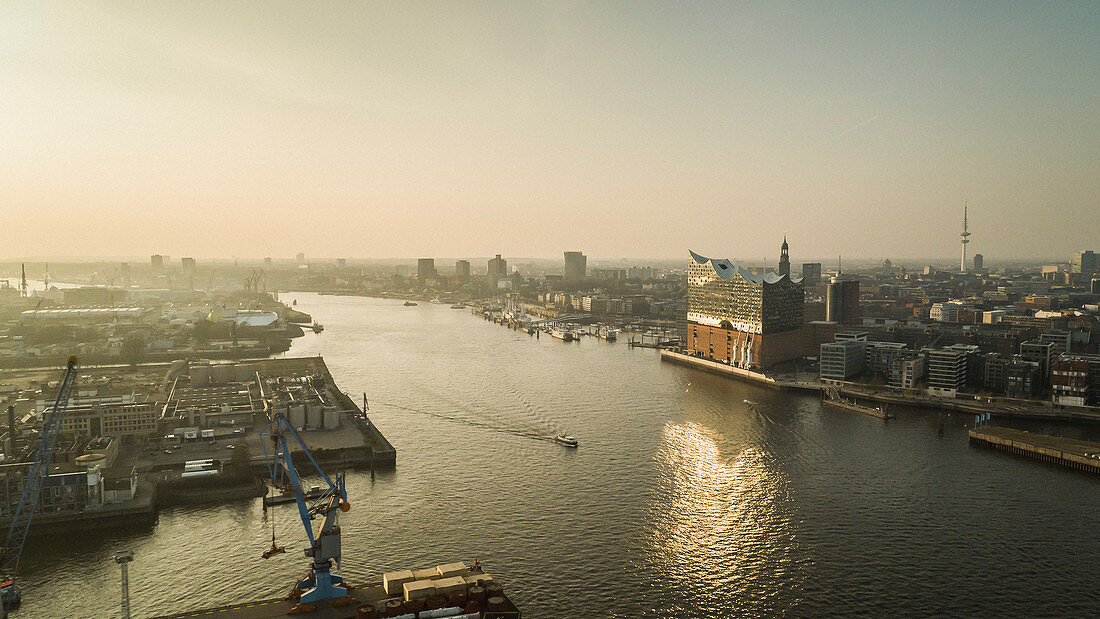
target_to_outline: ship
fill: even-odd
[[[417,306],[417,303],[413,301],[405,301],[403,305],[407,307],[413,306]]]
[[[567,435],[557,435],[554,439],[555,442],[562,444],[569,447],[575,448],[579,446],[579,442],[573,436]]]
[[[312,329],[314,333],[321,333],[324,329],[323,325],[315,322],[311,325],[311,329]]]
[[[451,305],[451,309],[465,309],[466,305],[462,303],[458,303]]]
[[[566,342],[569,342],[573,340],[573,332],[561,329],[555,328],[550,330],[551,336]]]

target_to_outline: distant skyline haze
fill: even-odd
[[[1098,248],[1100,224],[1100,3],[870,3],[430,2],[334,3],[330,2],[28,3],[0,0],[0,217],[6,235],[0,260],[51,256],[294,257],[399,258],[501,255],[560,259],[564,250],[580,249],[592,259],[686,259],[688,249],[744,261],[777,260],[784,233],[790,242],[792,263],[831,257],[947,260],[958,255],[964,199],[973,233],[967,254],[982,253],[988,262],[1024,258],[1067,259],[1072,251]]]

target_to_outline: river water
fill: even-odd
[[[579,344],[532,338],[440,304],[403,307],[401,301],[286,293],[327,328],[296,341],[290,355],[323,355],[336,381],[357,399],[368,392],[371,418],[399,450],[396,471],[348,474],[352,510],[343,516],[344,574],[353,580],[377,580],[383,571],[479,559],[530,617],[717,617],[755,615],[930,615],[1084,616],[1100,614],[1100,590],[1094,584],[1100,549],[1095,527],[1100,511],[1100,479],[969,447],[961,417],[950,418],[945,437],[937,437],[935,414],[902,411],[890,422],[820,406],[817,398],[780,393],[661,362],[655,352],[589,338]],[[163,511],[154,529],[92,533],[75,539],[31,541],[20,575],[25,594],[22,617],[118,617],[119,570],[110,557],[121,549],[134,550],[130,585],[133,614],[140,617],[280,595],[308,567],[298,551],[304,537],[291,505],[268,519],[257,500]],[[273,525],[289,553],[264,561]],[[560,431],[576,435],[582,446],[573,451],[545,439]]]

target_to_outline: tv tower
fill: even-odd
[[[967,272],[966,265],[966,254],[967,244],[970,242],[968,237],[972,234],[968,230],[967,205],[964,200],[964,215],[962,231],[960,235],[962,248],[961,257],[960,271],[965,274]]]

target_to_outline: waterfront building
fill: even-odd
[[[433,258],[419,258],[417,262],[417,279],[421,287],[424,286],[429,279],[436,277],[436,273]]]
[[[582,283],[587,275],[587,259],[586,255],[579,251],[566,251],[564,254],[564,263],[563,280],[566,285],[570,285]]]
[[[1051,341],[1030,340],[1020,343],[1020,356],[1025,360],[1035,362],[1039,364],[1040,375],[1045,379],[1049,377],[1053,361],[1058,353],[1058,344]]]
[[[866,339],[838,339],[837,341],[821,344],[819,356],[819,377],[824,380],[845,380],[863,373],[867,343]]]
[[[928,392],[934,395],[953,397],[964,388],[968,379],[968,369],[970,357],[977,354],[979,350],[978,346],[968,345],[952,345],[939,349],[931,349],[926,351],[927,362]]]
[[[883,378],[889,383],[897,359],[904,358],[911,353],[903,342],[890,342],[868,341],[866,348],[865,371],[870,376]]]
[[[457,260],[455,267],[455,276],[457,281],[462,283],[470,281],[471,267],[469,260]]]
[[[905,389],[914,389],[918,381],[924,377],[924,372],[925,366],[924,357],[912,351],[908,351],[906,356],[894,359],[889,384],[894,387]]]
[[[82,397],[72,397],[60,429],[61,435],[91,438],[104,437],[146,439],[157,430],[156,421],[162,409],[153,402],[139,402],[135,394],[101,395],[94,392]],[[36,403],[36,414],[41,419],[47,409],[53,403],[38,399]]]
[[[724,259],[710,259],[689,251],[687,326],[686,349],[688,353],[747,368],[762,368],[799,358],[801,354],[801,329],[804,313],[804,293],[801,278],[795,279],[774,273],[754,274]]]
[[[1064,405],[1083,406],[1100,402],[1100,355],[1064,354],[1053,360],[1050,378],[1053,402]]]

